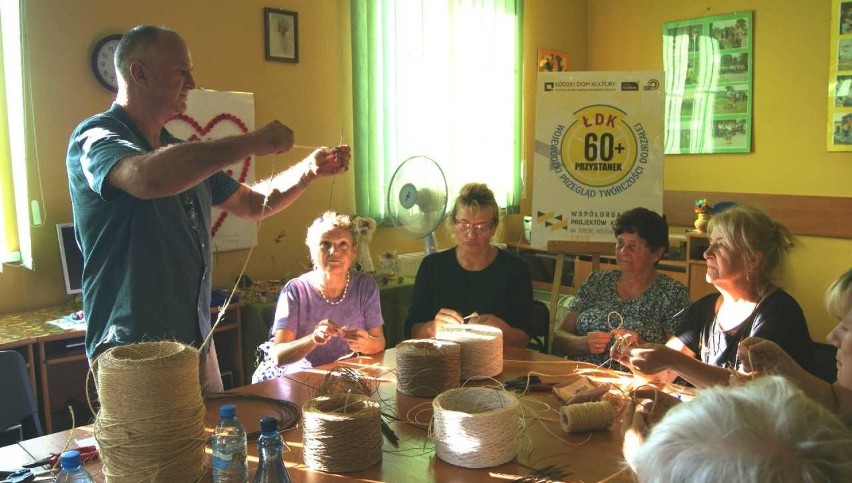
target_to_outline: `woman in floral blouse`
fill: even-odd
[[[657,271],[656,266],[668,248],[668,228],[665,220],[655,212],[639,207],[622,213],[616,220],[613,229],[616,239],[616,255],[617,269],[594,272],[582,284],[576,296],[569,306],[569,311],[555,335],[553,344],[555,351],[573,359],[602,364],[607,361],[616,335],[627,335],[641,342],[664,343],[675,330],[678,321],[689,305],[688,291],[685,286],[666,275]]]

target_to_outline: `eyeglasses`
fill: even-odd
[[[455,227],[461,231],[466,233],[472,231],[477,234],[485,233],[491,230],[494,224],[490,223],[480,223],[474,224],[465,222],[461,222],[455,221]]]

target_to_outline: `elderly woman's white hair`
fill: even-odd
[[[852,432],[825,408],[809,398],[781,376],[767,376],[741,387],[727,388],[720,387],[703,390],[695,401],[676,405],[652,430],[649,437],[635,455],[633,466],[640,482],[819,482],[852,481]]]
[[[345,214],[340,214],[334,211],[327,211],[322,215],[315,219],[307,231],[305,242],[309,250],[314,267],[317,267],[318,256],[320,249],[320,242],[324,234],[328,233],[337,228],[349,231],[352,235],[353,245],[357,245],[357,238],[355,232],[355,227],[350,216]]]

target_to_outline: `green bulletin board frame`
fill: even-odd
[[[732,153],[751,153],[752,137],[753,47],[753,11],[746,11],[722,15],[665,23],[663,27],[663,60],[665,75],[665,154]]]
[[[841,151],[848,152],[852,151],[852,0],[833,0],[830,29],[831,33],[829,75],[828,98],[827,146],[827,151]]]

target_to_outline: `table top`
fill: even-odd
[[[55,320],[79,310],[79,306],[73,303],[68,303],[63,305],[21,312],[4,314],[0,315],[0,348],[32,343],[40,338],[68,332],[84,334],[84,331],[68,331],[46,322]]]
[[[67,330],[47,322],[59,319],[79,310],[79,305],[71,302],[62,305],[14,313],[0,314],[0,350],[34,343],[40,341],[81,337],[85,335],[85,329],[73,330]],[[215,306],[210,308],[214,324],[220,307]],[[228,310],[237,309],[244,304],[240,301],[228,305]]]
[[[300,407],[310,399],[330,367],[340,365],[355,369],[374,378],[378,387],[377,396],[384,412],[397,418],[389,424],[399,438],[399,446],[395,447],[385,438],[381,463],[363,471],[343,474],[348,478],[363,481],[423,481],[460,482],[492,481],[499,474],[511,480],[551,466],[564,472],[566,481],[631,481],[631,475],[625,469],[621,453],[622,438],[618,421],[606,430],[567,435],[561,430],[558,413],[559,401],[549,392],[532,392],[520,397],[525,421],[518,442],[518,456],[511,462],[493,468],[471,469],[454,466],[436,457],[427,424],[431,417],[431,399],[406,396],[396,391],[395,351],[391,349],[375,355],[355,358],[289,376],[231,390],[229,394],[259,395],[292,401]],[[579,369],[595,380],[615,383],[623,387],[633,380],[629,375],[612,371],[592,370],[593,366],[521,349],[505,348],[503,373],[495,379],[505,381],[534,372],[544,378],[573,376]],[[91,436],[92,428],[87,426],[0,448],[0,459],[5,467],[11,464],[20,465],[59,451],[70,440],[69,448],[76,447],[74,441]],[[302,451],[302,430],[300,425],[281,434],[290,448],[284,452],[285,463],[294,482],[338,481],[341,475],[318,472],[304,466]],[[260,416],[276,413],[267,403],[234,399],[238,407],[238,416],[249,432],[256,431]],[[210,433],[218,421],[218,407],[229,400],[215,400],[207,403],[205,426]],[[249,467],[252,475],[258,463],[255,443],[249,442]],[[97,481],[103,481],[99,462],[87,465]]]

